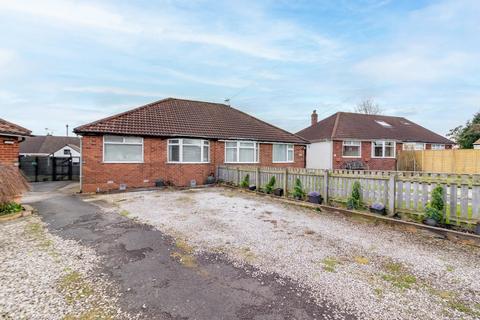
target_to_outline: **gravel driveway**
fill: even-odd
[[[89,200],[99,200],[110,203],[110,211],[155,226],[158,230],[175,238],[178,245],[186,248],[186,254],[178,254],[177,259],[185,265],[196,266],[195,256],[205,253],[213,253],[225,257],[240,267],[254,266],[261,274],[277,274],[282,277],[278,282],[290,279],[306,290],[303,295],[323,305],[330,304],[340,308],[344,315],[336,311],[335,316],[341,318],[349,314],[365,319],[480,319],[480,250],[475,247],[453,243],[436,237],[423,231],[410,230],[398,231],[387,225],[364,220],[360,218],[347,218],[339,214],[318,212],[279,203],[269,199],[221,188],[211,188],[182,191],[154,191],[95,196]]]

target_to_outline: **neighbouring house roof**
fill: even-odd
[[[25,128],[15,124],[7,121],[1,118],[0,119],[0,134],[18,136],[29,136],[31,133],[31,131]]]
[[[79,151],[80,142],[80,138],[76,137],[56,136],[47,135],[45,136],[38,136],[26,137],[25,141],[20,144],[20,149],[19,153],[25,155],[36,155],[34,154],[43,155],[49,155],[59,150],[67,145]]]
[[[480,139],[479,139],[472,144],[476,145],[480,145]]]
[[[295,133],[303,138],[309,140],[310,142],[328,139],[363,139],[367,140],[376,139],[389,139],[407,142],[417,142],[447,144],[455,144],[452,141],[409,120],[405,118],[401,117],[378,115],[372,115],[344,112],[338,112],[324,119],[311,126]]]
[[[117,134],[166,137],[197,137],[215,139],[244,139],[271,142],[283,142],[305,144],[309,142],[293,134],[251,116],[230,106],[223,104],[172,98],[167,98],[147,105],[75,128],[74,132],[81,134]]]

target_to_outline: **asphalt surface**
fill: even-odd
[[[315,303],[309,300],[309,294],[287,279],[282,279],[276,275],[256,275],[256,269],[249,267],[237,268],[220,256],[211,254],[195,255],[196,261],[193,267],[183,264],[171,254],[179,251],[173,239],[150,226],[139,223],[115,213],[106,213],[97,206],[82,200],[79,196],[72,194],[75,189],[68,186],[66,182],[48,182],[33,184],[32,190],[25,200],[37,209],[41,217],[48,225],[49,231],[64,238],[77,240],[88,246],[93,247],[103,261],[98,271],[108,274],[111,281],[117,284],[122,293],[119,303],[124,310],[132,314],[141,313],[144,319],[315,319],[333,319],[339,313],[335,306]]]

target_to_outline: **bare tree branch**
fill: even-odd
[[[376,103],[373,99],[369,98],[358,103],[354,110],[354,111],[358,113],[371,114],[381,114],[383,113],[382,109],[379,104]]]

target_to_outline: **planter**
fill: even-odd
[[[372,213],[384,215],[386,215],[386,209],[384,205],[380,203],[375,203],[369,207],[369,211]]]
[[[298,196],[294,196],[295,201],[296,200],[300,200],[298,201],[303,200],[302,197]]]
[[[433,226],[437,226],[438,224],[436,220],[431,218],[428,218],[424,220],[424,222],[426,225]]]
[[[322,204],[323,202],[323,197],[320,195],[308,195],[308,202],[316,204]]]
[[[283,196],[284,191],[283,190],[282,188],[277,188],[273,190],[273,194],[276,196],[280,196],[279,197]]]
[[[475,230],[475,234],[480,235],[480,223],[477,223],[476,226]]]
[[[251,185],[247,188],[251,191],[255,191],[256,190],[256,186],[255,185]]]
[[[215,181],[215,177],[212,175],[211,175],[207,177],[206,180],[206,184],[213,184],[217,181]]]

